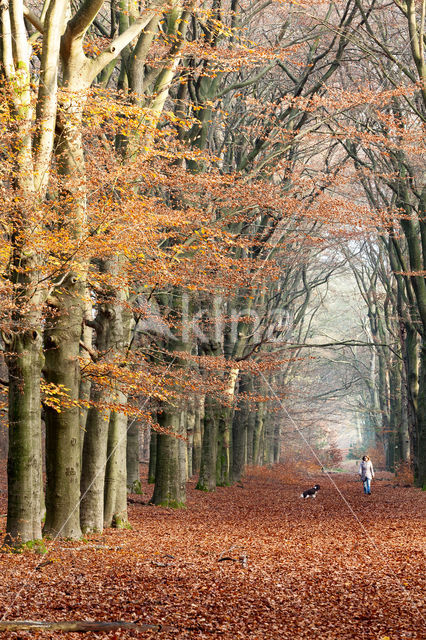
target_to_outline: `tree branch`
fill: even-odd
[[[89,353],[93,362],[96,362],[99,358],[98,354],[84,343],[83,341],[80,341],[80,347]]]
[[[101,52],[90,64],[89,68],[90,82],[102,71],[105,66],[118,57],[121,52],[133,39],[137,37],[140,33],[148,24],[155,15],[159,12],[160,8],[163,4],[163,0],[156,0],[144,14],[142,15],[121,34],[111,42],[107,49]]]
[[[13,631],[30,630],[35,629],[55,631],[76,632],[100,631],[105,632],[121,629],[133,630],[137,632],[174,631],[173,627],[162,625],[143,624],[120,621],[113,622],[105,621],[70,621],[58,622],[36,621],[27,620],[7,621],[2,620],[0,623],[0,631],[8,630]]]
[[[384,347],[392,349],[391,345],[384,343],[367,342],[352,340],[345,341],[335,341],[327,343],[319,343],[315,344],[311,343],[287,343],[284,349],[316,348],[324,348],[336,346],[347,346]]]
[[[44,26],[40,19],[27,7],[24,4],[23,11],[24,16],[42,35],[44,32]]]
[[[96,17],[103,4],[104,0],[86,0],[82,4],[77,12],[68,23],[67,30],[73,38],[83,37],[85,33]]]

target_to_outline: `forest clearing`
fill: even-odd
[[[43,631],[1,633],[0,638],[146,638],[194,640],[200,638],[287,640],[315,639],[328,640],[420,640],[424,635],[425,558],[424,553],[425,498],[421,490],[394,486],[392,474],[379,473],[371,496],[365,497],[355,474],[317,474],[306,479],[279,466],[273,469],[253,468],[238,486],[219,488],[213,493],[198,492],[190,482],[186,510],[174,510],[146,505],[152,490],[145,484],[146,494],[130,496],[129,513],[132,530],[105,530],[102,535],[88,535],[83,541],[67,542],[63,540],[46,541],[48,552],[44,557],[32,552],[0,555],[2,582],[0,608],[3,619],[137,621],[141,623],[171,625],[173,631],[139,633],[123,630],[106,633],[75,634]],[[311,485],[313,478],[322,484],[316,500],[300,500],[300,490]],[[248,559],[245,568],[238,560],[244,553]],[[224,556],[236,559],[219,562]]]

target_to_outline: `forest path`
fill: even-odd
[[[425,638],[425,547],[425,494],[418,489],[394,487],[387,473],[373,483],[373,495],[363,496],[361,483],[351,474],[318,474],[308,479],[290,475],[283,467],[251,470],[241,484],[208,494],[196,491],[194,482],[188,484],[188,509],[179,511],[144,505],[153,489],[145,485],[146,495],[133,497],[129,508],[132,531],[107,530],[103,535],[92,535],[82,542],[48,541],[49,553],[46,557],[27,552],[21,555],[0,554],[0,618],[50,620],[120,620],[167,624],[176,628],[176,633],[136,633],[128,631],[81,635],[47,632],[0,633],[0,638],[149,638],[189,640],[201,638],[246,639],[397,640]],[[302,500],[299,492],[319,481],[321,488],[316,499]],[[218,562],[222,554],[237,559]],[[248,555],[246,568],[238,557]]]

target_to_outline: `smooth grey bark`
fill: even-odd
[[[190,478],[193,476],[193,460],[194,440],[194,436],[196,417],[195,399],[192,394],[187,401],[187,405],[186,410],[184,413],[184,419],[186,424],[187,444],[187,477]]]
[[[80,370],[79,366],[80,346],[87,295],[86,284],[87,260],[76,257],[74,270],[61,272],[48,302],[51,310],[45,326],[45,366],[43,372],[47,382],[67,390],[67,405],[59,412],[46,407],[46,515],[45,532],[50,535],[76,538],[81,536],[80,521],[80,503],[81,441],[79,400],[80,394]],[[58,113],[56,129],[57,135],[55,151],[59,177],[60,192],[67,195],[59,209],[58,228],[68,227],[71,238],[77,243],[84,233],[86,221],[86,206],[85,195],[78,179],[83,183],[85,169],[81,127],[82,103],[73,96],[73,90],[82,90],[80,78],[69,78],[68,88]],[[64,62],[64,78],[68,77],[73,60],[69,59]]]
[[[91,391],[91,381],[89,377],[82,375],[80,379],[79,399],[80,401],[79,411],[80,433],[80,438],[81,450],[83,450],[83,446]],[[85,347],[81,349],[80,356],[83,368],[91,362],[91,352],[93,341],[93,330],[84,320],[83,322],[81,342]],[[86,300],[86,305],[85,320],[91,320],[92,308],[91,300]]]
[[[274,420],[273,427],[273,451],[272,464],[278,464],[280,460],[281,450],[281,425],[279,421],[273,413],[269,419],[270,420]]]
[[[417,332],[408,324],[407,328],[405,344],[406,348],[403,354],[405,368],[407,380],[407,389],[408,401],[407,408],[410,443],[410,459],[414,458],[415,443],[417,431],[418,403],[419,381],[419,362],[418,337]]]
[[[185,505],[186,501],[187,462],[186,431],[186,425],[182,419],[183,403],[178,396],[173,402],[163,401],[158,416],[158,424],[165,429],[157,434],[155,485],[152,500],[154,504],[179,508]],[[183,371],[187,366],[187,360],[179,358],[179,353],[190,353],[192,344],[183,324],[184,320],[185,301],[182,290],[174,286],[168,293],[161,296],[163,310],[174,327],[180,327],[180,336],[178,330],[165,340],[168,353],[173,352],[173,362],[176,367]]]
[[[141,488],[139,467],[140,451],[140,425],[137,420],[132,419],[127,430],[126,461],[127,473],[127,488],[130,493],[141,493]]]
[[[157,433],[155,484],[152,502],[156,505],[177,508],[185,506],[186,500],[186,465],[182,465],[182,442],[181,438],[159,432]],[[161,427],[178,436],[183,436],[180,408],[165,404],[162,411],[158,417],[158,422]]]
[[[246,465],[254,465],[254,446],[255,436],[256,416],[256,412],[251,408],[248,405],[244,410],[248,413],[247,418],[247,452]],[[250,378],[248,390],[251,392],[253,391],[254,387],[252,378]]]
[[[104,526],[107,527],[113,526],[117,528],[121,528],[125,527],[128,521],[127,510],[127,493],[126,460],[127,420],[127,416],[122,413],[113,411],[110,416],[108,437],[106,471],[105,476],[104,511]],[[125,405],[127,401],[127,397],[119,391],[117,400],[121,404]]]
[[[234,410],[233,407],[222,407],[218,417],[218,441],[217,452],[216,475],[216,482],[217,486],[228,486],[231,482],[232,447],[232,427]]]
[[[84,533],[103,530],[104,504],[104,488],[108,437],[110,416],[111,412],[110,408],[112,391],[108,384],[94,382],[90,387],[90,401],[91,405],[87,413],[82,452],[81,495],[81,511],[80,516],[81,528]],[[108,353],[111,357],[112,349],[118,346],[114,341],[115,336],[114,325],[115,318],[114,307],[114,300],[108,300],[111,296],[111,292],[105,292],[106,301],[98,307],[95,321],[91,323],[95,331],[95,349],[100,356]],[[111,270],[111,261],[100,261],[102,273],[106,273]]]
[[[219,416],[218,433],[217,470],[217,486],[226,486],[231,483],[232,463],[232,428],[234,409],[235,390],[239,373],[239,368],[232,368],[229,372],[226,380],[225,395],[227,404],[222,406]]]
[[[49,302],[54,308],[53,312],[46,322],[45,335],[45,363],[43,371],[48,382],[66,389],[68,397],[66,405],[59,412],[48,405],[45,410],[46,438],[46,519],[44,532],[50,535],[72,538],[81,537],[80,518],[80,472],[81,474],[79,408],[75,402],[79,397],[80,376],[79,363],[79,347],[83,314],[82,303],[85,293],[85,287],[77,274],[70,273],[64,280],[54,299]]]
[[[108,438],[104,496],[104,526],[115,526],[119,528],[126,525],[127,521],[127,416],[124,412],[114,411],[110,415]],[[111,317],[111,340],[114,347],[114,353],[119,354],[124,358],[125,351],[130,343],[130,337],[133,320],[131,312],[126,308],[127,292],[123,290],[116,290]],[[128,398],[121,382],[117,380],[114,384],[112,399],[124,408],[127,404]],[[117,262],[121,264],[121,257],[117,257]]]
[[[400,463],[402,455],[399,445],[400,441],[402,421],[401,390],[401,378],[400,363],[393,358],[390,364],[389,380],[390,406],[389,433],[387,435],[388,444],[387,451],[388,456],[387,463],[387,468],[391,471],[395,471],[395,467]]]
[[[158,434],[155,430],[151,428],[150,440],[149,453],[148,480],[149,485],[155,483],[156,468],[157,460],[156,462],[157,456]]]
[[[80,522],[83,533],[92,532],[103,530],[104,512],[104,495],[105,473],[107,454],[107,449],[110,415],[111,411],[107,408],[100,408],[105,402],[109,402],[111,397],[110,390],[93,384],[91,394],[91,401],[94,405],[89,408],[86,424],[86,431],[84,439],[82,457],[81,490],[81,507]]]
[[[274,463],[274,428],[273,417],[270,412],[267,411],[267,406],[265,402],[264,415],[264,429],[265,437],[264,439],[263,464],[269,466]]]
[[[238,402],[236,411],[234,413],[232,431],[232,482],[240,481],[244,471],[247,459],[247,436],[248,420],[247,399],[239,394],[245,393],[248,389],[248,381],[247,376],[242,375],[240,379],[238,393]]]
[[[108,491],[105,487],[105,478],[107,469],[108,445],[111,428],[117,428],[120,433],[120,439],[114,444],[121,450],[119,455],[114,448],[113,456],[122,455],[122,447],[126,448],[126,430],[122,430],[121,422],[126,417],[112,417],[110,407],[120,398],[119,402],[127,402],[127,396],[120,390],[121,382],[113,379],[112,383],[92,384],[91,405],[88,414],[83,449],[83,465],[81,483],[81,524],[84,531],[102,531],[105,512],[104,502],[115,512],[111,515],[108,510],[108,527],[116,511],[120,520],[124,521],[124,515],[128,507],[116,504],[117,491],[111,499],[105,498]],[[104,365],[113,364],[117,357],[125,358],[125,351],[128,347],[133,319],[131,312],[127,309],[127,287],[117,288],[106,280],[101,303],[97,307],[96,319],[90,323],[95,331],[95,348],[98,358]],[[122,275],[122,257],[114,256],[110,258],[98,261],[100,272],[114,279]],[[122,490],[120,486],[119,495],[122,500]],[[115,484],[111,482],[115,492]],[[121,481],[124,475],[119,475]]]
[[[195,415],[194,428],[193,441],[192,464],[192,475],[198,475],[200,470],[202,440],[203,434],[204,412],[204,397],[197,396],[195,399]]]
[[[185,440],[187,437],[186,425],[185,416],[185,412],[182,411],[180,421],[181,419],[180,432],[183,436],[183,438],[179,438],[178,443],[179,476],[185,486],[185,502],[186,500],[186,483],[189,478],[188,469],[188,446]]]
[[[141,440],[140,445],[140,462],[148,463],[149,459],[150,437],[150,427],[147,425],[145,425],[142,430],[142,432],[140,435]]]
[[[216,470],[218,442],[218,434],[220,410],[219,401],[210,394],[205,397],[204,410],[204,425],[200,466],[200,473],[196,488],[203,491],[214,491],[216,488]]]
[[[264,402],[260,402],[256,413],[255,422],[253,442],[253,464],[257,466],[258,465],[262,464],[263,460],[264,443],[265,435],[264,430],[265,404]]]
[[[414,441],[414,449],[413,453],[415,481],[417,486],[426,491],[426,345],[424,341],[421,346],[420,356],[419,387],[417,403],[417,429]]]
[[[8,475],[8,505],[5,543],[14,546],[35,539],[41,539],[41,501],[42,492],[41,473],[42,457],[41,453],[40,378],[42,359],[40,335],[35,331],[17,337],[6,347],[11,351],[6,356],[9,373],[9,436],[7,469]]]
[[[83,455],[83,448],[86,428],[88,413],[88,405],[90,401],[91,391],[91,382],[89,378],[85,377],[81,377],[80,383],[79,394],[79,400],[80,404],[79,409],[80,440],[81,455]]]

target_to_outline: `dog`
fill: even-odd
[[[316,496],[317,491],[320,489],[320,485],[316,484],[314,487],[304,491],[300,496],[302,498],[315,498]]]

